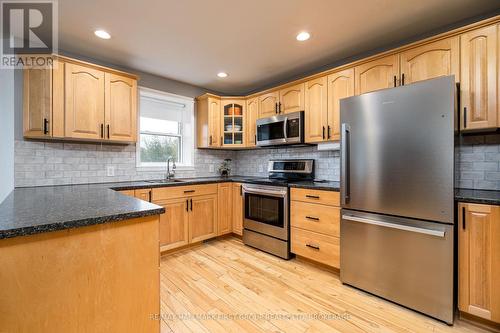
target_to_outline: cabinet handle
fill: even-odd
[[[311,195],[306,195],[306,198],[319,199],[321,198],[319,196]]]
[[[196,191],[194,190],[186,190],[184,191],[185,195],[187,193],[193,193]]]
[[[324,141],[325,137],[325,128],[323,125],[322,130],[322,138]]]
[[[401,80],[402,82],[403,87],[405,83],[405,75],[403,72]]]
[[[110,126],[108,123],[107,128],[107,137],[109,140],[110,136]]]
[[[256,145],[256,139],[257,141],[256,136],[256,135],[254,135],[254,142]]]
[[[397,85],[397,80],[396,76],[393,77],[394,83],[394,87],[398,86]]]
[[[465,230],[466,228],[466,211],[465,207],[462,207],[462,229]]]
[[[330,125],[328,125],[327,130],[327,139],[330,139],[331,137],[331,129]]]
[[[240,196],[244,195],[242,193],[242,187],[240,184],[239,188],[240,186]]]
[[[149,197],[149,202],[152,202],[152,193],[151,189],[148,193]]]
[[[278,113],[282,114],[281,113],[281,102],[279,102],[278,105]]]
[[[190,199],[190,210],[193,211],[193,201],[194,200]]]
[[[276,101],[275,106],[275,113],[278,114],[278,104]]]
[[[44,135],[48,134],[49,133],[48,128],[48,119],[46,118],[44,118],[43,123],[43,131]]]
[[[464,107],[464,123],[463,121],[464,125],[464,128],[468,127],[467,126],[467,107]]]
[[[223,143],[223,138],[221,135],[220,140],[220,144],[222,147]]]
[[[209,145],[212,145],[212,137],[210,134],[209,141]]]
[[[189,199],[186,199],[186,212],[190,211],[189,210]]]
[[[101,124],[100,126],[101,138],[104,138],[104,124]]]
[[[314,220],[315,221],[319,221],[320,219],[316,217],[309,216],[305,216],[306,219]]]
[[[320,247],[315,245],[310,244],[306,244],[306,246],[313,249],[318,250],[320,249]]]

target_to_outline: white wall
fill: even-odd
[[[0,154],[0,203],[4,200],[7,195],[13,190],[14,186],[14,70],[8,69],[0,69]]]

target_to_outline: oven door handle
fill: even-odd
[[[263,189],[246,189],[244,188],[243,190],[243,194],[252,194],[261,195],[263,194],[275,197],[278,197],[282,198],[286,197],[286,193],[284,193],[280,191],[275,191]]]

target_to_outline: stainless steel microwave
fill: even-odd
[[[257,120],[256,125],[257,146],[270,146],[294,144],[304,144],[304,112],[302,111],[297,112],[260,119]]]

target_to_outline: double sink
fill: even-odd
[[[184,182],[183,180],[175,179],[162,179],[158,180],[147,180],[144,182],[148,183],[161,184],[166,184],[179,183]]]

